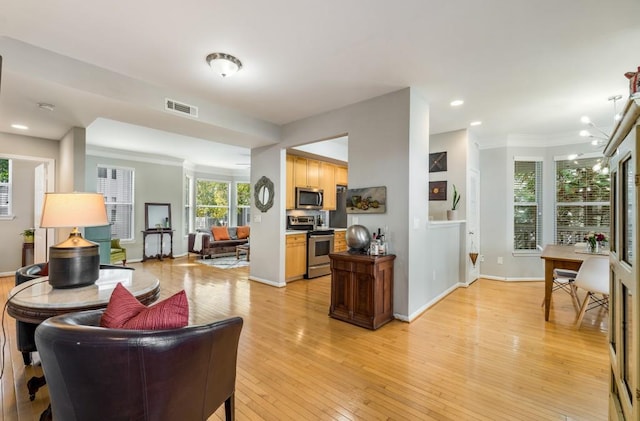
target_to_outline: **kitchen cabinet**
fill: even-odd
[[[333,252],[335,253],[349,250],[346,242],[346,231],[335,231],[334,238],[334,248]]]
[[[336,210],[336,185],[347,185],[347,168],[342,166],[338,166],[328,162],[315,160],[293,155],[286,155],[286,209],[295,209],[295,187],[314,187],[323,189],[324,193],[324,199],[323,210]]]
[[[320,188],[322,188],[324,193],[323,210],[336,210],[336,194],[335,171],[335,165],[325,162],[320,162]]]
[[[319,187],[320,162],[315,160],[294,156],[294,183],[296,187]]]
[[[340,166],[336,166],[335,171],[335,184],[347,186],[348,184],[348,171],[347,167]]]
[[[353,254],[348,252],[330,253],[331,269],[331,300],[329,316],[355,325],[374,330],[393,319],[393,284],[395,255],[372,256],[363,254]]]
[[[287,155],[286,158],[286,209],[295,209],[295,191],[294,168],[294,157],[291,155]]]
[[[320,162],[315,160],[307,159],[307,186],[312,187],[320,187]]]
[[[306,273],[307,261],[306,263],[307,253],[307,242],[306,233],[302,234],[294,234],[286,235],[285,275],[286,281],[288,281],[302,278]]]

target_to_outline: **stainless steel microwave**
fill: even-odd
[[[322,209],[323,205],[323,190],[316,188],[300,187],[296,187],[296,209],[317,210]]]

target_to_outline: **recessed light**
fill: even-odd
[[[480,121],[474,121],[470,123],[470,126],[478,126],[482,124],[482,122]]]
[[[12,124],[11,127],[16,129],[23,130],[28,130],[29,128],[28,126],[20,124]]]
[[[463,105],[464,103],[464,101],[459,99],[451,102],[450,105],[454,107]]]

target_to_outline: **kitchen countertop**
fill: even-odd
[[[285,230],[285,235],[301,234],[305,234],[309,231],[305,230]],[[322,228],[319,227],[315,229],[317,230],[328,229],[336,231],[346,231],[347,228],[326,228],[328,227]]]

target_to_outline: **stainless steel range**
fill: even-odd
[[[316,220],[314,216],[288,216],[287,223],[287,229],[292,230],[307,231],[307,269],[305,278],[309,279],[330,274],[330,264],[329,253],[333,252],[334,236],[334,230],[316,230]]]

